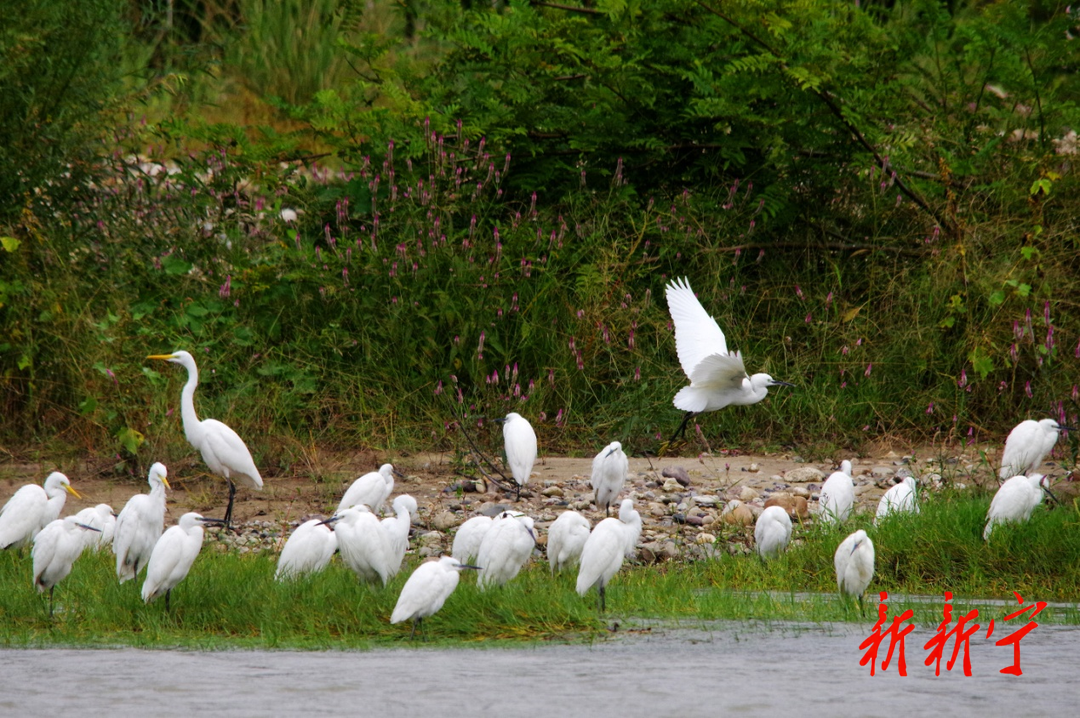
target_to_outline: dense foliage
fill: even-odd
[[[350,446],[448,446],[460,411],[489,416],[516,409],[537,423],[545,447],[587,448],[616,436],[641,451],[679,421],[669,399],[682,383],[662,292],[667,279],[685,275],[752,368],[798,384],[751,409],[732,409],[700,420],[702,447],[752,439],[828,448],[886,434],[948,439],[995,437],[1024,416],[1075,417],[1080,349],[1075,128],[1079,125],[1075,12],[1053,3],[706,2],[525,3],[471,10],[434,2],[427,15],[391,18],[373,33],[377,10],[323,2],[311,11],[333,18],[315,50],[293,48],[282,55],[322,64],[261,75],[255,49],[289,37],[289,14],[206,22],[225,49],[192,43],[170,57],[220,62],[210,75],[153,82],[171,90],[114,129],[102,145],[76,132],[67,155],[98,154],[91,178],[64,185],[60,166],[2,190],[7,223],[0,232],[0,402],[5,442],[61,438],[91,451],[159,452],[180,438],[175,426],[160,427],[179,392],[179,377],[145,365],[144,355],[184,347],[196,353],[204,371],[197,406],[251,436],[263,459],[287,455],[289,442],[316,440]],[[76,107],[108,106],[117,99],[111,85],[98,81]],[[264,96],[265,125],[244,124],[252,94]],[[7,74],[2,81],[29,96],[33,74]]]

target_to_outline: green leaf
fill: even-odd
[[[84,416],[91,414],[98,406],[98,402],[96,398],[92,396],[87,396],[79,405],[79,412]]]
[[[989,303],[993,306],[1000,306],[1005,300],[1006,296],[1004,290],[996,290],[990,295],[988,299]]]
[[[191,271],[193,265],[190,263],[174,255],[171,255],[163,260],[162,265],[166,273],[170,275],[184,275]]]
[[[17,238],[9,236],[0,237],[0,244],[6,252],[12,253],[17,250],[21,243]]]
[[[970,352],[968,357],[974,369],[979,375],[981,379],[985,379],[988,374],[993,371],[994,365],[992,359],[983,348],[977,347]]]
[[[122,446],[131,454],[136,454],[139,447],[144,443],[145,439],[143,434],[129,427],[123,427],[117,432],[117,437]]]
[[[1037,194],[1041,191],[1044,195],[1049,195],[1053,184],[1051,180],[1047,178],[1041,178],[1032,183],[1028,193],[1033,196]]]

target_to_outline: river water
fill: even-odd
[[[895,662],[874,677],[859,662],[868,627],[845,624],[763,624],[723,622],[704,625],[660,626],[616,633],[591,645],[544,645],[519,648],[431,649],[424,646],[359,652],[219,651],[88,649],[0,650],[0,715],[176,716],[200,713],[210,716],[267,716],[327,713],[372,716],[587,716],[863,716],[946,714],[953,716],[1076,716],[1078,693],[1074,681],[1080,627],[1040,625],[1025,637],[1021,644],[1022,677],[1003,675],[998,670],[1012,664],[1012,648],[993,644],[1016,626],[997,626],[992,640],[984,639],[986,627],[971,639],[972,677],[964,677],[960,663],[939,677],[924,662],[931,629],[918,628],[906,638],[908,676],[898,676]]]

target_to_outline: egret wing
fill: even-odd
[[[202,451],[207,464],[214,470],[214,460],[226,470],[226,478],[238,477],[246,479],[248,484],[260,490],[263,486],[263,481],[247,446],[235,431],[225,424],[217,420],[207,419],[202,422],[204,433]]]
[[[669,310],[675,327],[677,353],[684,372],[693,380],[692,374],[697,366],[707,357],[717,353],[725,355],[728,353],[725,336],[714,319],[707,313],[694,294],[686,278],[674,280],[665,287]]]
[[[700,360],[693,370],[687,373],[693,385],[705,389],[740,391],[743,380],[748,377],[740,352],[721,354],[711,354]]]

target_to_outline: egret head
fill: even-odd
[[[457,559],[450,556],[442,556],[439,561],[444,567],[459,571],[467,569],[475,570],[479,570],[482,568],[474,565],[464,564]]]
[[[617,452],[622,451],[622,446],[620,441],[615,441],[608,445],[608,450],[604,456],[610,456]]]
[[[164,464],[160,462],[155,462],[150,468],[148,476],[148,481],[152,486],[158,482],[162,483],[166,488],[172,489],[167,480],[167,470]]]
[[[194,358],[190,353],[184,350],[179,350],[170,354],[156,355],[150,355],[146,357],[149,359],[163,360],[187,366],[194,365]]]
[[[763,389],[767,390],[769,387],[780,386],[794,387],[794,384],[774,379],[768,373],[756,373],[749,378],[752,388],[759,390]]]
[[[83,498],[70,486],[70,482],[67,476],[59,472],[52,472],[46,479],[44,486],[47,495],[51,497],[54,491],[58,490],[63,491],[80,499]]]

